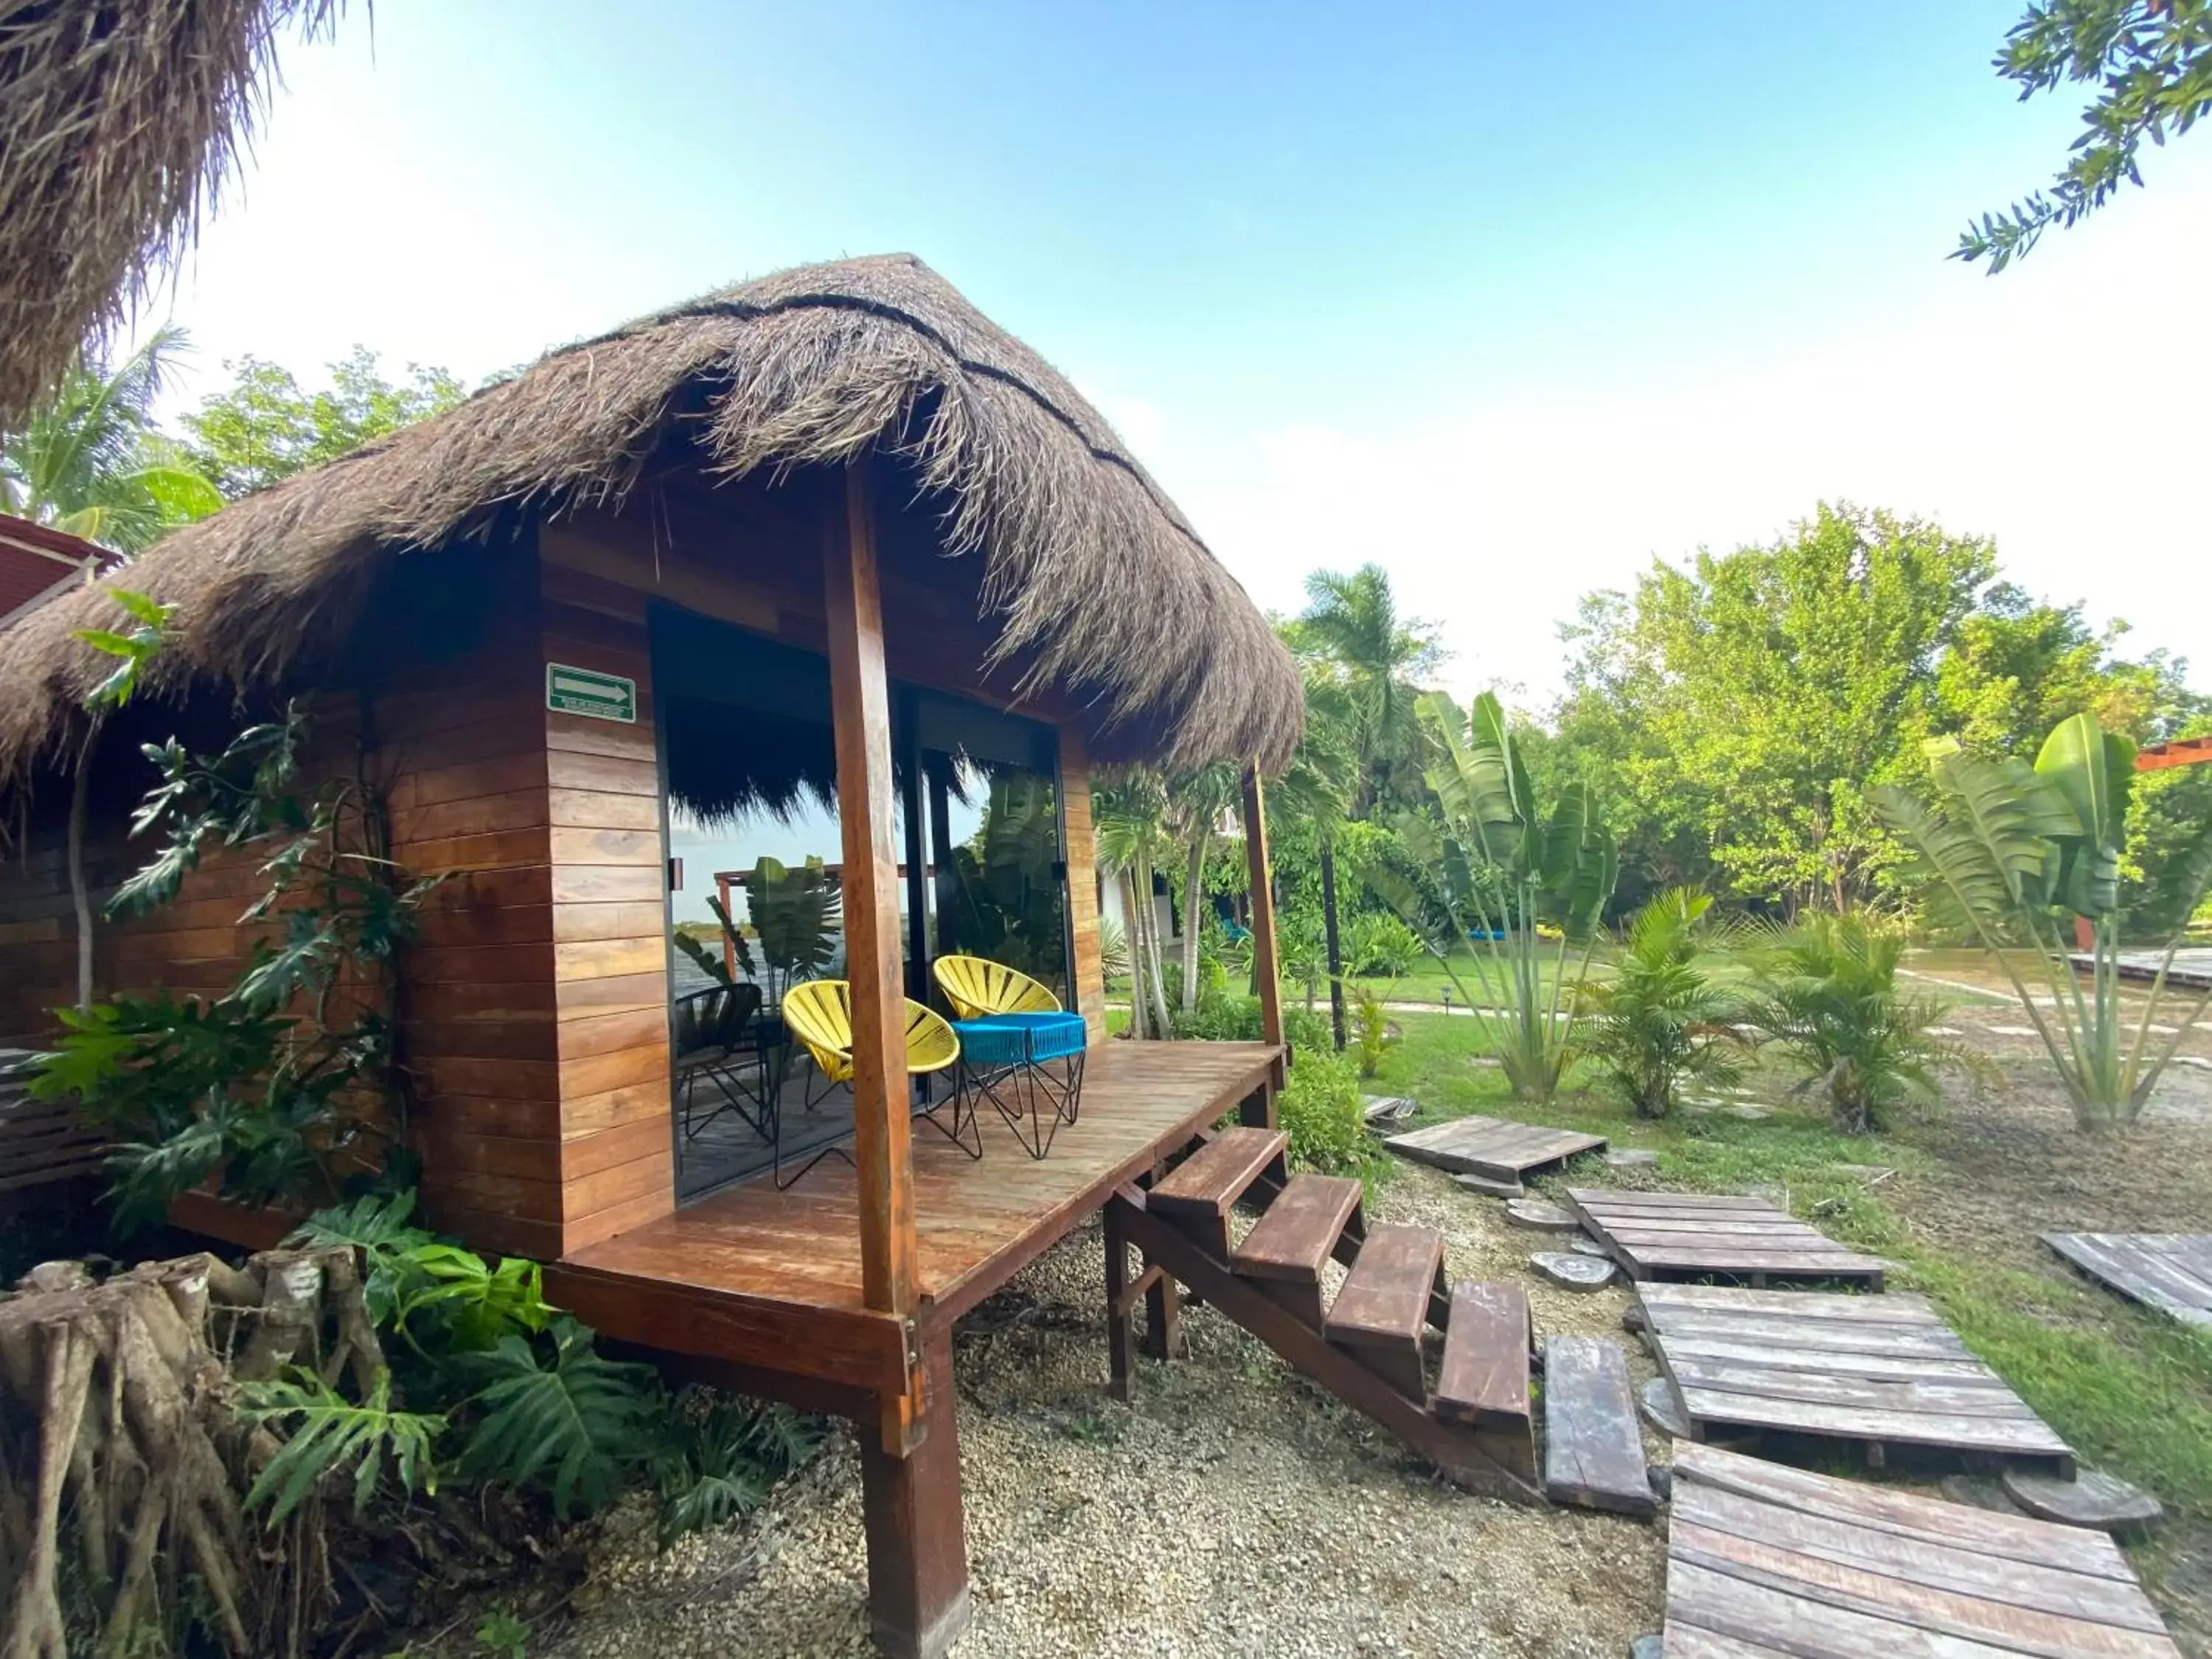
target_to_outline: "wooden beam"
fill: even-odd
[[[1254,953],[1254,969],[1262,1010],[1263,1039],[1269,1043],[1281,1044],[1285,1038],[1272,879],[1261,781],[1255,767],[1246,767],[1243,780],[1243,805],[1249,884],[1250,921]]]
[[[823,556],[842,862],[842,911],[852,1009],[854,1117],[863,1298],[870,1309],[909,1316],[916,1305],[916,1245],[894,839],[891,728],[870,469],[864,456],[846,468],[842,489],[826,506]]]
[[[929,1403],[921,1448],[906,1455],[860,1425],[864,1527],[868,1547],[869,1607],[872,1635],[879,1650],[896,1659],[940,1659],[969,1624],[971,1601],[967,1571],[950,1324],[948,1321],[925,1340]]]
[[[2139,771],[2156,770],[2212,762],[2212,737],[2174,740],[2149,746],[2139,751],[2136,762],[2136,769]]]

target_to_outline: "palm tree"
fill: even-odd
[[[223,504],[215,488],[184,460],[179,446],[158,431],[152,409],[186,339],[182,330],[172,327],[160,331],[112,373],[79,360],[64,377],[50,401],[15,430],[0,435],[0,508],[121,552],[137,553],[174,526],[210,514]]]
[[[1353,743],[1360,772],[1351,816],[1364,819],[1375,805],[1388,798],[1410,799],[1419,792],[1420,764],[1426,743],[1414,710],[1423,679],[1439,665],[1443,655],[1431,623],[1399,617],[1387,571],[1370,562],[1349,574],[1316,570],[1307,578],[1308,607],[1285,632],[1294,649],[1333,668],[1342,678],[1352,714]]]
[[[1304,735],[1288,770],[1268,791],[1269,821],[1283,832],[1310,834],[1316,850],[1322,882],[1326,973],[1329,981],[1334,1044],[1340,1052],[1346,1044],[1341,951],[1336,893],[1335,848],[1339,832],[1350,815],[1359,778],[1354,714],[1351,697],[1341,677],[1328,665],[1310,659],[1303,662],[1305,714]]]
[[[1132,984],[1132,1036],[1139,1039],[1172,1035],[1165,998],[1161,952],[1152,896],[1154,859],[1172,848],[1166,830],[1166,798],[1158,775],[1133,767],[1115,783],[1099,785],[1093,798],[1098,866],[1118,879],[1127,929]]]
[[[1226,763],[1217,763],[1173,777],[1167,781],[1168,827],[1185,853],[1187,862],[1182,905],[1182,927],[1181,1010],[1188,1015],[1197,1007],[1199,952],[1205,866],[1213,836],[1222,818],[1241,798],[1237,773]]]

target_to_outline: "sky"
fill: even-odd
[[[2201,387],[2212,381],[2212,341],[2195,296],[2212,246],[2212,138],[2154,153],[2127,196],[1996,279],[1944,258],[1966,218],[2047,181],[2078,125],[2074,90],[2021,106],[1988,63],[2022,0],[1862,0],[1850,6],[1111,4],[676,3],[614,7],[544,0],[383,0],[348,8],[333,44],[296,43],[252,159],[157,312],[194,337],[181,404],[222,383],[222,362],[249,351],[309,377],[356,343],[477,380],[556,344],[724,283],[806,260],[896,249],[917,252],[1091,395],[1262,607],[1295,611],[1309,570],[1382,562],[1407,611],[1440,625],[1451,685],[1540,709],[1560,683],[1559,627],[1586,591],[1628,586],[1650,562],[1775,538],[1826,498],[1893,508],[1995,539],[2008,574],[2037,593],[2134,623],[2130,648],[2195,653],[2194,684],[2212,690]]]

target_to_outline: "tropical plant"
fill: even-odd
[[[1978,1076],[1986,1066],[1974,1053],[1938,1033],[1948,1006],[1931,995],[1899,994],[1895,979],[1905,944],[1903,931],[1857,913],[1844,915],[1812,915],[1760,955],[1749,1021],[1759,1032],[1775,1042],[1805,1075],[1800,1088],[1825,1095],[1839,1130],[1854,1134],[1888,1127],[1900,1108],[1937,1102],[1940,1074],[1948,1068]]]
[[[282,1442],[247,1493],[246,1509],[267,1508],[267,1524],[276,1528],[316,1491],[328,1476],[350,1469],[353,1474],[353,1510],[357,1516],[366,1510],[379,1489],[387,1462],[403,1492],[434,1491],[436,1483],[432,1443],[446,1426],[441,1415],[399,1411],[392,1405],[392,1375],[380,1367],[367,1400],[352,1402],[313,1369],[298,1366],[283,1378],[240,1384],[239,1415],[245,1423],[269,1430]]]
[[[2172,1036],[2154,1041],[2155,1027],[2168,995],[2166,976],[2191,913],[2212,885],[2212,816],[2201,822],[2170,864],[2166,882],[2130,912],[2120,873],[2136,747],[2085,711],[2061,722],[2045,739],[2033,767],[2016,757],[1985,760],[1945,741],[1929,745],[1936,790],[1928,800],[1899,787],[1869,792],[1875,811],[1914,852],[1935,893],[1997,958],[2060,1077],[2083,1128],[2134,1121],[2170,1060],[2212,1000],[2212,989],[2190,1000]],[[2130,922],[2169,942],[2131,1032],[2120,1000],[2119,950]],[[2071,933],[2077,917],[2091,928],[2087,988],[2074,969]],[[2046,987],[2047,1006],[2030,993],[2015,962],[2021,952],[2033,956]]]
[[[174,526],[215,512],[223,498],[155,424],[154,408],[185,337],[180,329],[160,330],[112,372],[80,361],[63,377],[48,402],[16,429],[0,434],[0,509],[127,554],[143,550]]]
[[[1110,915],[1101,915],[1098,921],[1101,976],[1109,981],[1127,978],[1131,973],[1131,957],[1127,932],[1121,921]]]
[[[1712,898],[1692,890],[1675,887],[1651,898],[1631,920],[1612,976],[1583,986],[1580,1004],[1589,1017],[1584,1040],[1588,1052],[1603,1066],[1606,1080],[1642,1118],[1667,1116],[1684,1082],[1729,1086],[1741,1079],[1743,1041],[1735,1027],[1745,1016],[1739,1000],[1716,986],[1699,962],[1720,941],[1705,936]]]
[[[669,1429],[654,1466],[661,1496],[661,1532],[664,1542],[683,1534],[716,1526],[758,1505],[775,1480],[809,1460],[823,1442],[822,1423],[783,1406],[688,1389],[672,1404]]]
[[[1093,795],[1097,867],[1118,883],[1122,913],[1129,930],[1132,985],[1131,1036],[1140,1039],[1168,1036],[1172,1028],[1165,990],[1165,974],[1153,896],[1155,860],[1173,851],[1167,830],[1164,789],[1156,774],[1133,767],[1111,781],[1100,784]]]
[[[1547,815],[1537,802],[1520,746],[1494,694],[1485,693],[1467,716],[1443,693],[1425,696],[1419,708],[1442,757],[1427,773],[1433,799],[1428,812],[1402,817],[1398,831],[1414,866],[1428,877],[1425,890],[1401,871],[1378,864],[1366,872],[1370,887],[1414,930],[1454,981],[1520,1099],[1550,1100],[1578,1048],[1578,988],[1588,980],[1602,913],[1618,878],[1617,848],[1590,789],[1578,781],[1561,786]],[[1540,922],[1559,930],[1555,944],[1538,938]],[[1462,977],[1462,963],[1471,963],[1474,985]]]
[[[1299,1047],[1277,1102],[1278,1122],[1289,1139],[1288,1157],[1297,1167],[1330,1174],[1355,1175],[1371,1181],[1382,1174],[1382,1159],[1365,1127],[1358,1073],[1352,1060],[1325,1043],[1310,1043]]]
[[[1240,799],[1239,782],[1235,770],[1225,763],[1217,763],[1170,777],[1166,783],[1169,832],[1182,847],[1185,865],[1179,894],[1182,917],[1181,1008],[1186,1014],[1194,1009],[1199,986],[1198,964],[1201,935],[1209,908],[1206,901],[1205,871],[1212,843],[1220,822]]]
[[[759,859],[744,879],[750,929],[736,924],[717,896],[707,900],[729,955],[747,980],[761,985],[764,1003],[775,1006],[792,985],[823,975],[836,961],[842,908],[842,888],[817,856],[796,867],[771,858]],[[725,985],[733,982],[724,954],[689,932],[679,931],[673,936],[677,947],[712,981]]]
[[[547,1490],[559,1514],[603,1508],[629,1474],[651,1457],[650,1427],[659,1403],[650,1367],[608,1360],[596,1352],[590,1330],[566,1316],[554,1318],[548,1329],[552,1350],[511,1332],[472,1363],[481,1385],[472,1401],[483,1413],[463,1456],[465,1472]]]
[[[133,834],[161,833],[159,850],[116,890],[110,914],[136,914],[172,901],[209,846],[262,848],[267,887],[240,920],[269,927],[238,983],[219,998],[120,994],[87,1008],[55,1011],[64,1031],[54,1051],[40,1057],[33,1093],[76,1096],[87,1115],[114,1129],[117,1218],[127,1227],[160,1219],[176,1196],[214,1176],[224,1195],[251,1204],[337,1198],[349,1179],[378,1173],[392,1186],[411,1185],[416,1161],[408,1138],[409,1083],[392,1050],[398,957],[414,938],[420,903],[435,879],[410,880],[389,857],[383,804],[363,778],[338,778],[309,793],[297,787],[307,717],[295,703],[279,720],[247,727],[213,757],[189,753],[176,738],[143,749],[161,775],[134,817]]]
[[[1296,622],[1279,625],[1287,642],[1300,651],[1305,721],[1300,744],[1283,776],[1268,783],[1266,800],[1271,847],[1279,873],[1285,856],[1310,852],[1319,881],[1310,931],[1292,934],[1294,905],[1286,903],[1279,915],[1279,954],[1284,973],[1304,984],[1309,1007],[1322,978],[1329,983],[1332,1031],[1339,1051],[1346,1044],[1338,861],[1360,784],[1359,725],[1346,672],[1339,662],[1314,654],[1316,645]]]
[[[1424,952],[1423,937],[1398,915],[1389,911],[1367,911],[1354,916],[1346,933],[1345,954],[1346,969],[1353,974],[1400,978],[1411,972]]]
[[[1358,994],[1356,1006],[1360,1077],[1370,1079],[1378,1073],[1390,1039],[1387,1012],[1382,999],[1371,991],[1364,989]]]
[[[1415,710],[1423,682],[1443,659],[1432,623],[1401,617],[1387,570],[1371,562],[1350,574],[1316,570],[1307,578],[1308,606],[1285,632],[1299,654],[1327,665],[1341,684],[1357,777],[1349,811],[1364,818],[1380,805],[1412,803],[1418,796],[1426,749],[1426,735]]]
[[[1060,992],[1066,989],[1067,968],[1058,803],[1051,780],[1023,773],[994,778],[978,830],[969,841],[952,850],[953,908],[947,933],[956,949],[1009,966]]]
[[[1967,226],[1951,257],[1972,263],[1987,257],[1991,275],[2032,249],[2051,224],[2070,228],[2110,199],[2124,182],[2142,185],[2136,161],[2144,139],[2163,147],[2169,134],[2180,137],[2212,108],[2212,9],[2197,0],[2032,0],[2025,17],[2010,30],[1993,64],[2001,76],[2019,85],[2022,101],[2057,88],[2062,81],[2097,85],[2069,161],[2048,197],[2040,191]]]

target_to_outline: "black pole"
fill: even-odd
[[[1342,979],[1342,968],[1333,851],[1324,843],[1319,856],[1323,896],[1327,970],[1328,975],[1333,1035],[1336,1049],[1341,1053],[1347,1046]]]

